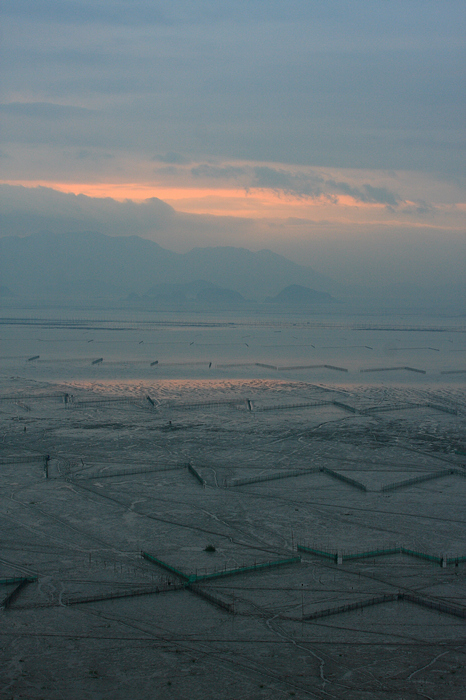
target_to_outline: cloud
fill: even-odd
[[[265,188],[270,188],[276,191],[282,191],[286,193],[301,196],[318,197],[322,192],[320,185],[322,178],[314,176],[309,176],[305,174],[294,174],[282,169],[278,169],[265,166],[258,166],[253,168],[253,186]]]
[[[0,104],[0,111],[6,115],[10,115],[17,117],[43,118],[57,120],[70,117],[85,117],[94,113],[94,110],[72,105],[63,105],[46,102],[13,102],[9,103],[4,103]]]
[[[45,187],[28,188],[0,185],[0,191],[4,207],[0,218],[4,235],[25,235],[45,230],[56,233],[90,230],[111,235],[129,235],[133,232],[137,235],[147,236],[166,226],[168,220],[173,219],[175,213],[172,207],[156,198],[151,198],[140,204],[131,201],[119,202],[110,198],[95,198],[82,195],[67,194]]]
[[[193,162],[224,160],[285,163],[321,167],[436,170],[450,174],[462,172],[465,157],[461,3],[451,0],[445,13],[433,2],[332,2],[270,0],[266,3],[223,2],[182,0],[171,4],[148,0],[101,0],[95,3],[88,0],[4,0],[2,88],[7,102],[64,103],[94,110],[91,116],[84,112],[62,113],[67,129],[56,131],[59,112],[48,107],[17,125],[16,114],[5,115],[2,138],[9,143],[47,143],[51,153],[69,142],[86,149],[99,144],[110,150],[129,148],[135,157],[162,154],[187,154]]]
[[[233,180],[239,185],[247,190],[252,188],[269,189],[275,192],[302,198],[316,199],[322,197],[334,202],[338,202],[338,195],[348,195],[358,202],[382,204],[393,207],[397,206],[402,200],[400,196],[387,188],[364,183],[358,187],[344,181],[340,181],[311,172],[302,172],[262,165],[252,166],[218,165],[201,164],[190,169],[190,173],[194,179],[222,181]]]
[[[250,169],[248,168],[228,165],[226,166],[215,166],[207,164],[201,164],[190,169],[190,171],[193,178],[212,179],[232,179],[237,180],[248,176]]]
[[[374,187],[368,184],[364,184],[364,190],[367,198],[366,201],[370,202],[374,202],[394,206],[399,203],[399,197],[385,188],[381,187]],[[364,201],[363,199],[360,201]]]
[[[153,156],[152,160],[158,162],[169,164],[178,165],[189,164],[191,161],[186,157],[182,154],[175,152],[171,151],[166,153]]]
[[[357,201],[364,203],[374,203],[383,204],[391,206],[395,206],[401,202],[400,197],[384,187],[375,187],[369,184],[363,184],[360,188],[352,186],[345,182],[331,180],[327,180],[326,185],[335,189],[336,193],[348,194]]]
[[[124,0],[101,0],[97,3],[93,0],[67,0],[63,2],[59,0],[22,0],[19,4],[17,0],[5,0],[2,4],[2,11],[4,15],[21,17],[25,15],[43,22],[81,24],[101,23],[117,25],[122,24],[163,23],[167,21],[167,14],[160,9],[160,3],[143,0],[133,0],[130,4]]]
[[[75,157],[79,160],[91,160],[95,162],[102,160],[112,160],[116,157],[114,154],[102,152],[97,153],[93,151],[85,149],[77,150]]]

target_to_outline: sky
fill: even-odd
[[[138,234],[178,251],[206,245],[235,245],[257,250],[265,247],[331,275],[343,275],[349,281],[382,277],[395,280],[425,277],[427,282],[459,281],[464,270],[465,178],[465,55],[466,5],[460,0],[176,0],[3,0],[0,111],[2,135],[0,179],[3,205],[10,216],[3,235],[33,233],[42,226],[94,226],[114,235]],[[109,212],[120,212],[119,225]],[[69,195],[58,199],[50,189]]]

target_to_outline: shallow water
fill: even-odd
[[[77,378],[94,382],[186,377],[191,378],[268,378],[336,384],[462,385],[466,375],[466,329],[461,319],[418,316],[356,315],[345,317],[341,312],[311,317],[307,314],[243,315],[239,318],[233,314],[175,312],[171,314],[81,309],[48,309],[44,310],[12,309],[0,319],[1,367],[5,374],[57,381]],[[273,366],[260,368],[256,363]]]

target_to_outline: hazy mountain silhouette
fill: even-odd
[[[327,292],[323,292],[299,285],[295,284],[288,286],[275,296],[266,298],[266,302],[279,304],[298,305],[302,305],[326,302],[334,302],[337,300]]]
[[[210,282],[203,280],[195,280],[197,281],[186,283],[164,283],[155,285],[144,295],[143,299],[151,299],[158,301],[172,303],[201,302],[214,303],[241,303],[247,301],[240,293],[230,289],[220,287]]]
[[[8,237],[0,239],[0,272],[2,283],[14,293],[27,296],[127,296],[131,294],[146,294],[151,287],[165,283],[187,283],[202,280],[222,288],[228,288],[249,298],[263,299],[267,296],[277,294],[283,287],[294,283],[326,290],[334,288],[334,283],[328,278],[268,250],[253,252],[243,248],[224,247],[196,248],[185,254],[176,253],[163,248],[155,242],[135,236],[114,237],[92,232],[58,234],[42,233],[24,237]]]

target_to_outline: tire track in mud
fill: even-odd
[[[164,644],[172,644],[176,647],[199,654],[202,648],[206,659],[209,660],[213,657],[223,665],[227,665],[231,673],[245,677],[249,674],[254,674],[283,685],[288,689],[296,690],[314,700],[321,700],[338,697],[324,691],[311,691],[297,684],[287,680],[258,662],[253,661],[250,656],[246,656],[237,652],[223,651],[217,648],[212,651],[212,645],[217,643],[214,641],[210,642],[206,640],[189,645],[186,641],[181,641],[165,628],[160,634],[148,629],[140,623],[129,621],[120,616],[114,616],[97,611],[91,611],[87,608],[86,613],[100,617],[137,630]]]
[[[262,546],[258,546],[236,539],[229,534],[210,529],[197,526],[173,519],[165,518],[142,512],[133,508],[132,512],[141,517],[190,530],[194,530],[226,539],[233,543],[246,547],[260,550],[270,553],[276,553],[277,547],[262,541],[256,537]],[[98,497],[111,501],[126,511],[130,511],[127,503],[116,498],[96,491],[90,487],[72,482],[76,487],[87,491]],[[245,534],[242,529],[235,525],[227,524],[228,528],[238,532],[243,535]],[[170,504],[187,505],[194,507],[191,503],[187,504],[179,501],[175,501],[171,499]],[[249,533],[245,533],[248,539],[255,539]],[[154,497],[152,500],[163,500]],[[262,545],[266,544],[267,548]],[[204,509],[196,507],[200,510]]]

